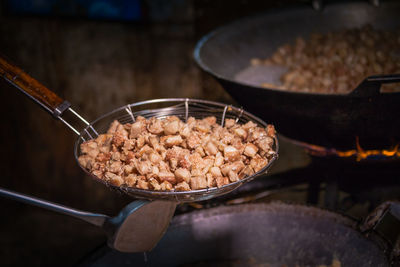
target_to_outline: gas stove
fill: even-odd
[[[342,157],[336,154],[328,153],[336,150],[323,150],[319,147],[310,145],[304,146],[304,143],[288,141],[289,139],[280,137],[281,148],[285,150],[285,146],[290,146],[290,150],[304,151],[308,154],[309,162],[303,166],[290,167],[258,178],[236,190],[230,194],[213,200],[181,205],[177,209],[177,215],[195,210],[225,205],[234,205],[247,203],[280,201],[284,202],[317,206],[326,209],[351,216],[361,220],[370,212],[385,201],[400,200],[400,167],[397,146],[395,150],[385,149],[363,150],[355,148],[353,155],[349,153]],[[287,155],[281,154],[278,164],[283,165],[288,162]],[[297,145],[297,149],[293,149],[293,144]],[[387,151],[392,151],[388,156]],[[319,149],[310,149],[315,147]]]

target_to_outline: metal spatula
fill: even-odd
[[[150,251],[158,242],[164,234],[175,211],[176,202],[166,201],[154,201],[140,200],[134,201],[123,208],[116,217],[110,217],[106,215],[82,211],[71,208],[44,200],[0,188],[0,196],[1,196],[39,207],[74,217],[90,223],[103,229],[106,233],[108,237],[108,245],[117,250],[123,252],[143,252]]]

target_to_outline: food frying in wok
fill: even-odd
[[[366,26],[359,29],[350,29],[332,32],[326,34],[314,33],[307,39],[299,37],[292,43],[288,43],[281,46],[267,59],[253,58],[250,65],[282,66],[288,70],[280,77],[282,85],[272,85],[266,82],[260,85],[269,88],[274,87],[286,90],[319,93],[350,93],[362,80],[371,75],[390,74],[400,73],[400,31],[393,32],[375,29],[370,26]],[[397,84],[386,85],[387,92],[395,90]]]

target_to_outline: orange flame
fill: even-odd
[[[359,142],[359,138],[356,136],[356,149],[349,150],[345,151],[342,151],[334,149],[330,149],[323,147],[315,145],[302,143],[303,142],[298,142],[301,146],[305,147],[306,151],[312,155],[317,156],[329,156],[350,157],[356,157],[356,161],[361,161],[371,156],[379,156],[379,155],[387,157],[400,157],[400,153],[399,144],[398,144],[391,149],[384,149],[364,150],[361,146]]]

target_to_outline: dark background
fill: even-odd
[[[90,17],[84,12],[76,12],[73,8],[65,15],[60,8],[40,13],[27,11],[19,12],[18,6],[11,7],[7,1],[1,1],[0,20],[0,53],[6,56],[59,95],[71,103],[73,108],[90,121],[102,114],[123,105],[153,98],[174,97],[200,98],[230,103],[234,102],[213,79],[199,70],[192,57],[193,48],[197,40],[212,29],[237,18],[277,7],[302,4],[311,6],[308,1],[196,1],[192,0],[152,1],[138,1],[141,12],[135,19]],[[0,186],[56,202],[79,209],[113,215],[133,199],[111,191],[87,177],[76,164],[73,154],[73,145],[76,139],[75,134],[12,86],[0,80],[0,98],[2,102],[0,113],[2,125],[0,144],[2,153],[1,158]],[[105,236],[101,230],[79,220],[8,200],[0,198],[0,265],[13,264],[43,265],[52,264],[73,265],[105,241]],[[295,157],[283,147],[280,159],[297,164],[305,159]]]

